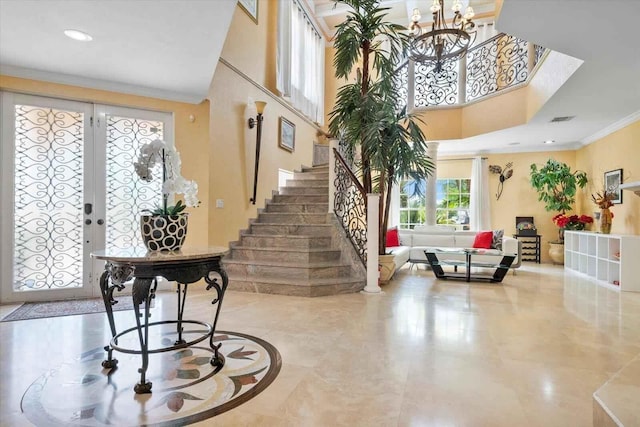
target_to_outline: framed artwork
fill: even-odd
[[[258,0],[238,0],[238,2],[241,7],[251,18],[258,25]]]
[[[614,199],[612,201],[613,204],[622,204],[623,200],[622,190],[619,188],[622,183],[623,179],[623,169],[618,169],[610,171],[604,173],[604,184],[605,190],[609,191],[613,191],[614,195]]]
[[[284,149],[290,152],[294,152],[295,142],[295,125],[289,121],[285,118],[281,116],[279,122],[279,147]]]

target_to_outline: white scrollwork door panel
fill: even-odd
[[[2,203],[2,302],[68,298],[88,296],[94,294],[90,284],[89,254],[92,246],[90,217],[86,214],[92,201],[93,178],[90,166],[93,160],[93,134],[90,124],[92,109],[90,104],[3,93],[2,101],[2,187],[0,199]]]
[[[125,248],[141,244],[139,220],[140,214],[161,202],[161,179],[145,182],[135,175],[133,164],[137,157],[140,145],[158,138],[173,144],[173,119],[172,114],[7,93],[2,93],[2,148],[0,201],[2,205],[0,260],[0,300],[4,302],[35,301],[100,296],[98,281],[104,267],[103,262],[92,262],[89,255],[92,251],[106,248]]]

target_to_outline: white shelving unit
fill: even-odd
[[[565,268],[585,274],[597,280],[601,284],[613,289],[640,292],[640,242],[640,236],[607,234],[579,231],[567,231],[565,233]]]

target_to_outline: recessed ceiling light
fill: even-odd
[[[90,41],[94,38],[88,34],[84,32],[78,30],[70,29],[66,29],[68,30],[64,30],[64,34],[68,37],[75,40],[80,41]]]
[[[551,144],[555,142],[554,140],[546,140],[545,139],[544,144]]]
[[[512,142],[507,145],[513,146],[520,145],[520,142]]]

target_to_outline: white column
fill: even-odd
[[[531,73],[533,71],[536,52],[535,54],[535,44],[531,42],[528,42],[527,48],[528,64],[528,72],[529,78]]]
[[[378,283],[379,276],[378,263],[378,244],[379,232],[378,228],[379,206],[379,201],[380,195],[376,193],[369,193],[367,197],[367,263],[366,267],[367,273],[367,282],[363,292],[370,293],[380,293],[381,289]]]
[[[437,153],[439,142],[435,141],[431,141],[427,143],[427,153],[433,162],[434,166],[433,174],[427,179],[426,186],[426,224],[430,226],[436,225],[436,191],[437,169]]]
[[[459,59],[458,80],[458,104],[466,104],[466,91],[467,69],[467,58],[466,54]]]
[[[335,179],[336,175],[335,170],[335,165],[336,159],[334,149],[337,150],[339,141],[336,139],[331,139],[329,142],[329,161],[328,165],[329,169],[329,188],[328,209],[328,213],[333,213],[335,205],[335,190],[336,192],[335,184],[336,186]]]

